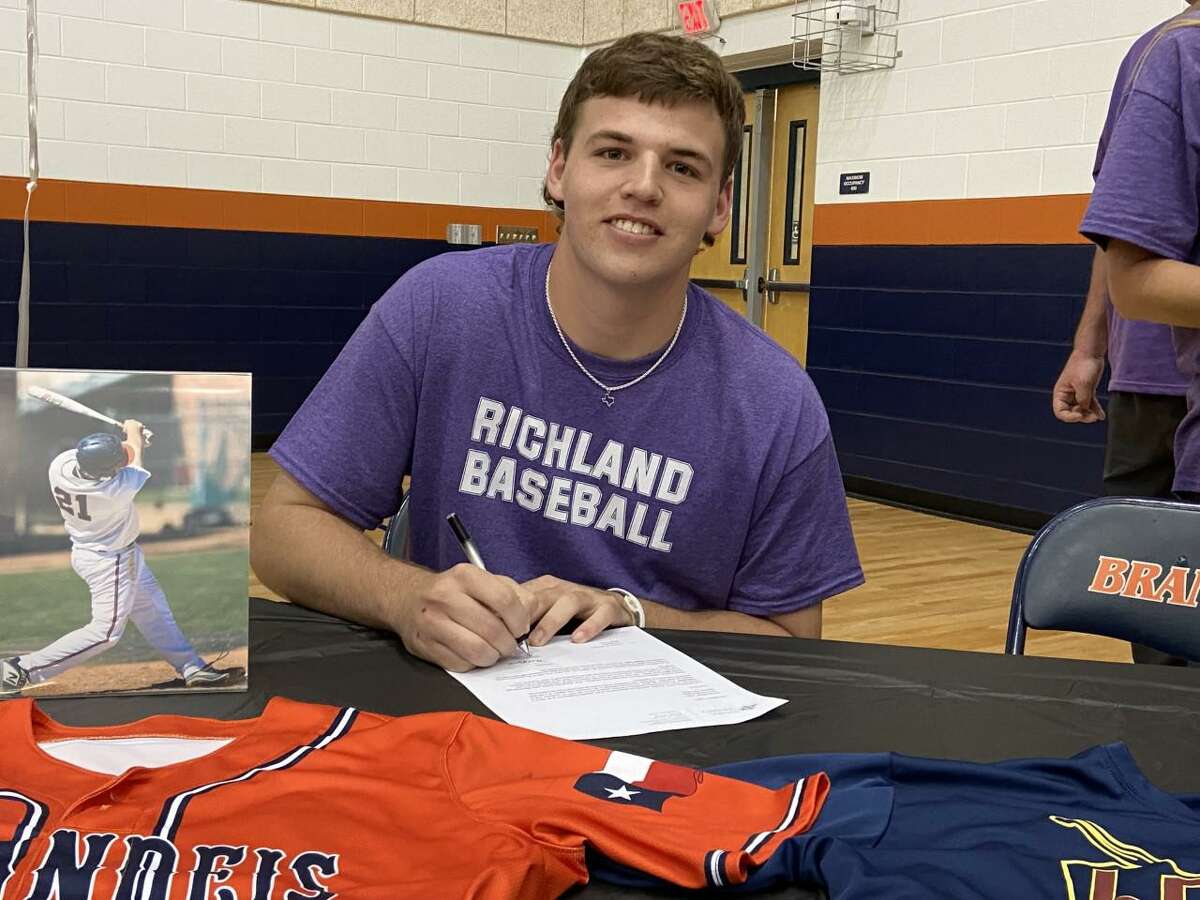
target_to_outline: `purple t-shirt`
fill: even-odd
[[[1110,367],[1109,390],[1138,393],[1180,396],[1185,395],[1189,380],[1178,368],[1170,327],[1162,324],[1123,318],[1109,302],[1107,309],[1109,331],[1107,353]],[[1110,101],[1106,122],[1099,140],[1093,173],[1094,180],[1099,178],[1115,123],[1128,95],[1132,71],[1148,45],[1158,32],[1158,27],[1138,39],[1127,54],[1119,69]]]
[[[689,287],[687,313],[677,344],[659,368],[639,384],[616,393],[611,408],[601,402],[602,391],[575,366],[555,331],[544,300],[544,280],[554,246],[511,245],[440,255],[407,271],[379,300],[270,452],[295,479],[344,518],[364,528],[375,527],[398,507],[402,477],[411,473],[412,561],[441,571],[465,560],[444,517],[456,511],[471,533],[489,570],[523,581],[546,574],[597,587],[617,586],[680,609],[729,609],[762,616],[798,610],[863,582],[826,413],[811,381],[796,360],[751,324],[694,285]],[[605,384],[621,384],[644,372],[660,353],[624,363],[573,349],[585,366]]]
[[[1188,12],[1168,22],[1138,44],[1127,80],[1128,88],[1103,152],[1103,162],[1080,232],[1104,247],[1110,237],[1124,240],[1162,257],[1200,265],[1200,24],[1200,15]],[[1187,380],[1188,413],[1175,436],[1175,491],[1200,492],[1200,329],[1172,328],[1178,367]]]

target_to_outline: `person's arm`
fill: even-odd
[[[1124,317],[1187,327],[1200,327],[1200,266],[1156,255],[1132,243],[1114,238],[1108,243],[1109,290],[1115,307]]]
[[[515,639],[530,629],[529,594],[512,580],[463,563],[440,574],[387,556],[362,530],[340,517],[284,471],[276,478],[255,517],[251,532],[251,564],[262,582],[287,599],[318,610],[397,633],[410,653],[457,672],[489,665],[516,652]]]
[[[1097,247],[1094,255],[1090,282],[1083,311],[1075,333],[1072,350],[1054,386],[1052,394],[1052,409],[1056,418],[1066,423],[1091,423],[1104,420],[1105,414],[1096,397],[1096,389],[1104,372],[1108,337],[1108,311],[1107,263],[1104,251]]]
[[[571,619],[583,619],[571,635],[573,641],[582,643],[592,639],[609,627],[621,627],[635,624],[620,595],[605,589],[589,587],[547,575],[524,583],[534,596],[533,619],[537,624],[530,636],[530,643],[536,647],[545,644]],[[791,635],[819,637],[820,623],[819,604],[816,611],[816,634],[794,632],[771,618],[758,617],[730,610],[682,610],[639,597],[645,615],[646,627],[655,628],[785,636]],[[809,620],[812,616],[808,609],[778,617],[784,619],[806,613]],[[811,629],[811,621],[805,625]]]
[[[1176,34],[1163,39],[1141,62],[1136,81],[1116,121],[1079,231],[1106,249],[1109,294],[1115,309],[1125,318],[1194,327],[1200,326],[1200,268],[1183,261],[1191,258],[1200,228],[1200,203],[1196,202],[1200,167],[1200,132],[1190,111],[1200,108],[1200,86],[1190,74],[1197,57],[1197,44]]]
[[[675,629],[717,631],[747,634],[760,634],[819,638],[821,631],[821,603],[790,613],[761,617],[728,610],[711,610],[687,611],[643,600],[648,626]]]
[[[145,443],[144,426],[139,420],[127,419],[121,424],[126,438],[125,443],[130,452],[130,459],[128,465],[144,468],[143,459]]]
[[[822,633],[822,603],[817,603],[790,613],[772,616],[771,621],[783,628],[787,633],[795,637],[820,638]]]

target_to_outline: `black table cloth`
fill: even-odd
[[[983,761],[1036,756],[1069,756],[1094,744],[1125,740],[1145,775],[1167,792],[1200,792],[1200,669],[1141,666],[893,647],[842,642],[662,630],[656,636],[753,692],[786,698],[789,703],[749,723],[594,741],[605,747],[697,767],[767,756],[800,753],[895,751],[914,755]],[[294,606],[251,599],[250,691],[229,693],[47,699],[40,703],[56,719],[71,725],[112,724],[162,712],[229,719],[258,715],[271,695],[333,705],[349,705],[394,716],[453,709],[493,715],[442,669],[410,657],[395,637]],[[593,883],[580,896],[648,896]],[[765,896],[810,897],[799,888],[787,888]]]

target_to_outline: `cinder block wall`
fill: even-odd
[[[1186,7],[1177,0],[902,0],[901,59],[894,70],[823,79],[816,191],[809,370],[826,398],[846,480],[858,490],[1031,525],[1099,492],[1106,426],[1060,424],[1050,413],[1050,389],[1068,353],[1085,292],[1094,249],[1076,233],[1091,187],[1091,169],[1117,66],[1137,35]],[[839,195],[841,173],[871,172],[870,194]]]

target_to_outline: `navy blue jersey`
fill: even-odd
[[[742,888],[748,891],[786,882],[823,885],[831,900],[1119,900],[1200,900],[1200,795],[1170,795],[1154,787],[1139,769],[1124,743],[1092,748],[1070,759],[1029,759],[985,764],[918,758],[895,754],[800,755],[738,763],[714,769],[721,774],[771,786],[785,785],[808,773],[826,771],[832,786],[816,826],[805,834],[789,840]],[[652,883],[599,859],[591,868],[593,876],[618,883],[644,885]]]

